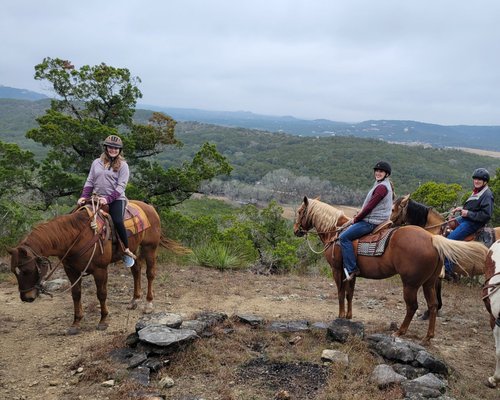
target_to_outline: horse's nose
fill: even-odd
[[[32,291],[26,293],[22,293],[20,296],[22,301],[24,302],[28,302],[29,303],[34,302],[37,296],[37,294],[36,290],[32,290]]]
[[[21,300],[24,302],[26,302],[30,303],[34,301],[35,299],[35,298],[23,296],[21,296]]]
[[[298,237],[303,237],[304,235],[304,231],[297,225],[299,224],[295,224],[293,229],[294,231],[294,235]]]

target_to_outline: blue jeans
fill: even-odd
[[[459,224],[456,229],[455,229],[448,235],[448,239],[455,240],[462,240],[471,234],[474,233],[482,227],[484,223],[473,221],[460,217],[456,219]],[[445,266],[446,272],[451,273],[453,272],[454,264],[447,259],[445,259]]]
[[[377,225],[364,221],[360,221],[355,223],[343,232],[341,234],[339,237],[339,241],[342,252],[343,261],[343,265],[346,270],[351,273],[357,268],[356,263],[356,258],[354,253],[354,249],[352,241],[361,237],[373,231]]]

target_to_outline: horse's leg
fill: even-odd
[[[147,294],[146,299],[147,301],[144,308],[143,312],[146,314],[152,313],[154,309],[153,305],[154,291],[153,283],[156,276],[156,265],[157,247],[142,247],[141,250],[141,256],[143,256],[146,262],[146,273],[148,284]]]
[[[442,302],[442,280],[443,279],[439,278],[436,281],[436,286],[437,306],[437,316],[440,316],[440,311],[442,307],[443,303]],[[423,320],[428,320],[429,318],[429,310],[425,310],[423,314],[420,319]]]
[[[337,287],[339,310],[338,318],[344,318],[346,317],[345,306],[345,300],[346,286],[342,281],[342,271],[332,267],[332,270],[335,283]]]
[[[109,314],[106,302],[107,298],[107,287],[108,273],[107,268],[95,268],[93,274],[95,282],[97,294],[98,299],[100,303],[101,314],[101,318],[97,326],[97,330],[104,330],[108,328],[108,324],[107,319]]]
[[[133,276],[134,286],[134,293],[132,298],[127,308],[130,310],[137,309],[139,301],[140,301],[142,293],[141,280],[141,274],[142,266],[144,259],[142,253],[142,247],[139,255],[134,265],[131,269],[131,272]]]
[[[422,342],[425,344],[429,344],[431,338],[433,338],[435,334],[435,327],[437,314],[438,304],[436,293],[436,283],[431,279],[423,284],[423,290],[426,300],[428,308],[429,320],[427,335]]]
[[[493,330],[493,334],[495,339],[496,351],[496,367],[495,374],[487,379],[487,386],[493,388],[497,387],[497,384],[500,383],[500,327],[496,325],[495,326]]]
[[[347,300],[347,310],[346,319],[352,319],[352,301],[354,293],[356,278],[354,277],[353,279],[345,284],[346,288],[347,296],[346,294]]]
[[[74,309],[74,319],[72,324],[66,333],[69,335],[74,335],[80,333],[80,322],[83,317],[83,310],[81,302],[81,284],[80,273],[70,268],[71,267],[64,266],[66,274],[68,277],[72,286],[71,291],[73,301]]]
[[[393,333],[393,336],[400,336],[405,335],[407,331],[411,321],[418,307],[417,296],[418,288],[412,287],[408,285],[403,282],[403,293],[404,299],[406,306],[406,314],[403,322],[400,327],[397,331]]]

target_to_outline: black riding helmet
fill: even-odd
[[[490,178],[490,175],[487,169],[483,168],[479,168],[475,170],[472,176],[473,179],[478,179],[482,180],[486,182],[489,182]]]
[[[389,163],[385,161],[378,161],[374,167],[372,168],[375,170],[381,170],[387,173],[387,175],[390,175],[391,173],[391,167]]]

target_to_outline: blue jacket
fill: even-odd
[[[487,186],[477,194],[472,194],[466,201],[462,209],[468,210],[467,217],[463,217],[475,222],[479,222],[484,225],[489,222],[493,214],[493,210],[494,198],[492,191]]]

